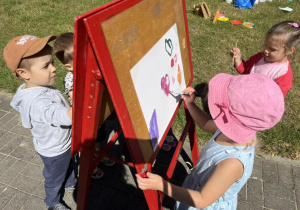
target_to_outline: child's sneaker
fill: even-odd
[[[104,174],[103,170],[97,167],[96,167],[93,172],[91,177],[94,179],[99,179],[103,177],[104,175]]]
[[[71,210],[64,205],[65,204],[60,203],[58,204],[57,204],[53,206],[49,207],[47,205],[47,209],[50,210]]]
[[[63,188],[66,190],[64,191],[73,190],[76,188],[76,187],[76,183],[75,185],[68,187]]]
[[[115,165],[116,162],[105,157],[104,158],[103,157],[101,161],[104,165],[108,166],[111,166]]]
[[[77,180],[74,182],[76,183],[71,186],[63,188],[65,189],[65,191],[72,190],[76,189],[77,188],[77,184],[78,184]]]

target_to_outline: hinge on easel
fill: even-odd
[[[102,80],[103,78],[101,73],[99,69],[95,70],[92,70],[92,72],[94,76],[97,80]]]

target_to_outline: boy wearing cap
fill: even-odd
[[[13,38],[6,46],[3,51],[5,62],[15,76],[22,79],[24,83],[19,87],[10,104],[13,108],[21,114],[22,122],[23,126],[30,129],[33,136],[33,142],[35,149],[40,156],[44,164],[43,174],[45,178],[45,189],[46,193],[45,204],[49,210],[61,209],[60,210],[68,209],[65,205],[61,203],[63,187],[68,188],[74,187],[76,183],[76,179],[74,171],[71,167],[70,149],[71,141],[72,109],[59,91],[52,87],[56,80],[56,69],[53,65],[52,48],[47,44],[56,38],[55,36],[48,36],[43,38],[39,38],[35,36],[26,35]]]

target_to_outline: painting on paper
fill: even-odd
[[[131,76],[139,101],[150,136],[154,152],[155,151],[172,118],[180,100],[180,95],[170,93],[170,91],[174,91],[179,92],[185,89],[186,87],[182,62],[177,27],[175,23],[148,52],[130,71]]]

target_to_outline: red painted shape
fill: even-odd
[[[171,62],[171,67],[175,66],[174,65],[174,59],[172,57]]]

